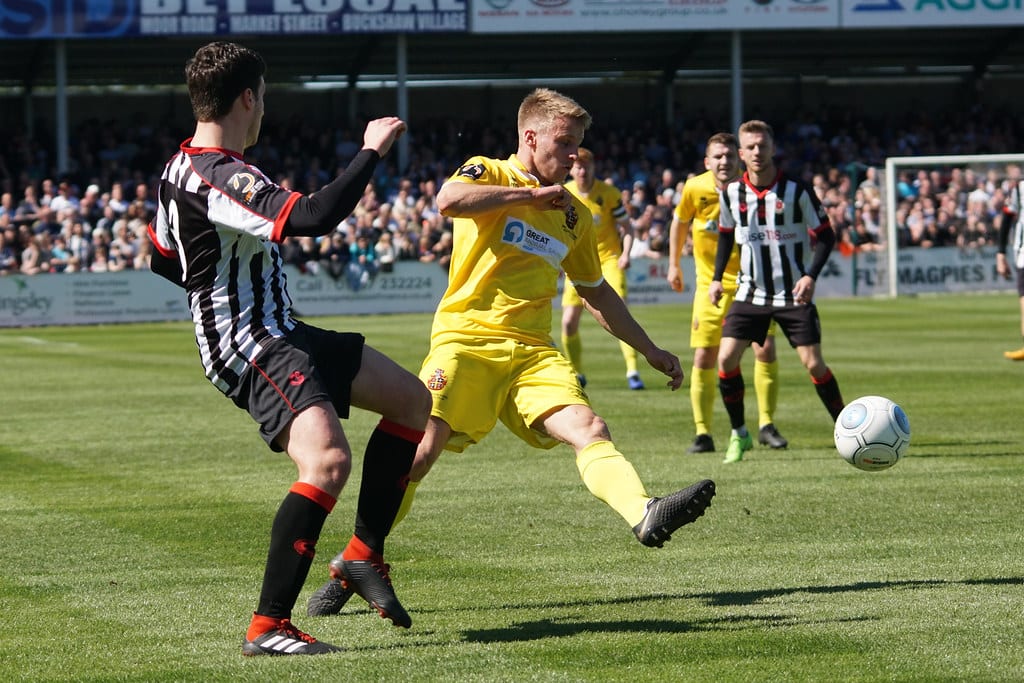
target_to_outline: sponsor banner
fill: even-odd
[[[473,0],[471,13],[473,33],[602,32],[638,31],[836,28],[839,24],[840,0]]]
[[[189,320],[190,316],[184,290],[147,271],[122,271],[115,273],[71,273],[0,277],[0,327],[93,324],[103,323]],[[322,270],[317,273],[301,272],[290,265],[285,268],[294,309],[298,316],[314,316],[383,313],[432,312],[447,285],[447,273],[435,264],[408,263],[402,262],[393,272],[364,277],[344,275],[335,280]]]
[[[995,247],[963,250],[953,247],[928,249],[904,249],[898,253],[896,274],[898,295],[909,295],[948,292],[991,291],[1001,290],[1016,291],[1015,281],[999,278],[995,265]],[[885,251],[856,254],[855,258],[833,254],[818,280],[817,293],[821,296],[852,296],[889,295],[888,257]]]
[[[99,38],[189,35],[252,35],[317,34],[466,32],[468,27],[467,0],[108,0],[101,2],[86,0],[0,0],[0,38]]]
[[[1021,0],[843,0],[841,23],[841,28],[910,28],[955,26],[1024,25],[1024,7]]]
[[[158,321],[182,321],[191,318],[181,289],[148,272],[124,271],[116,273],[74,273],[0,277],[0,327],[16,327]],[[433,313],[447,285],[447,273],[436,265],[400,261],[392,272],[364,278],[343,276],[335,280],[324,272],[304,273],[290,266],[285,268],[296,314],[302,317],[386,313]],[[958,291],[1015,291],[1015,282],[1000,279],[995,271],[995,250],[989,249],[962,251],[956,248],[908,249],[900,252],[897,271],[899,294],[916,294]],[[816,297],[887,296],[889,285],[885,251],[846,257],[834,253],[817,281]],[[693,258],[683,258],[681,265],[685,286],[683,293],[673,292],[666,280],[668,259],[635,259],[627,273],[630,305],[673,304],[690,306],[694,297],[695,275]],[[560,295],[554,302],[559,307]]]

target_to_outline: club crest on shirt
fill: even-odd
[[[448,378],[442,368],[436,368],[425,383],[428,389],[432,391],[439,391],[444,389],[448,382]]]
[[[579,219],[579,217],[573,204],[570,204],[566,211],[566,229],[571,233],[575,234],[574,231]]]
[[[485,170],[482,164],[476,163],[478,164],[467,164],[462,166],[458,171],[457,175],[470,178],[474,180],[478,179],[483,175]]]

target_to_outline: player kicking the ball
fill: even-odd
[[[464,163],[438,192],[438,204],[443,214],[453,218],[455,239],[448,287],[435,313],[429,353],[419,374],[433,396],[433,409],[417,453],[399,519],[411,503],[414,491],[444,449],[460,452],[485,437],[499,420],[528,445],[547,449],[561,442],[572,447],[580,476],[590,492],[621,515],[642,545],[660,547],[678,528],[702,516],[716,492],[714,482],[705,479],[664,497],[649,496],[635,469],[612,442],[606,422],[593,411],[570,362],[556,348],[551,337],[552,305],[560,269],[572,280],[585,305],[608,331],[637,350],[653,368],[667,375],[670,389],[678,389],[684,377],[678,357],[654,344],[603,276],[590,211],[561,184],[571,169],[591,117],[576,101],[549,89],[536,89],[523,100],[518,115],[518,152],[504,160],[476,156]],[[336,613],[346,597],[343,585],[329,582],[310,598],[309,613]]]

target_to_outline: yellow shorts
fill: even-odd
[[[602,273],[604,277],[621,298],[625,299],[627,294],[627,282],[626,273],[618,267],[618,259],[613,260],[606,260],[602,262]],[[583,303],[571,281],[565,280],[561,304],[563,308],[571,306],[580,307]]]
[[[692,309],[690,348],[709,348],[719,346],[721,341],[724,318],[735,297],[735,292],[724,292],[722,297],[717,307],[710,303],[707,286],[698,285],[695,291]],[[768,334],[774,336],[776,328],[774,319],[769,328]]]
[[[445,449],[461,453],[467,446],[478,442],[491,431],[499,418],[513,434],[530,445],[539,448],[551,448],[560,442],[529,426],[557,407],[576,404],[589,405],[589,400],[577,381],[575,370],[569,361],[554,346],[536,346],[510,340],[474,340],[465,342],[448,342],[432,347],[421,368],[420,377],[431,392],[433,400],[432,415],[444,420],[453,430]]]

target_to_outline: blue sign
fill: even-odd
[[[468,31],[467,0],[0,0],[0,38],[103,38],[171,35],[245,36],[256,35],[384,33],[460,33]]]

